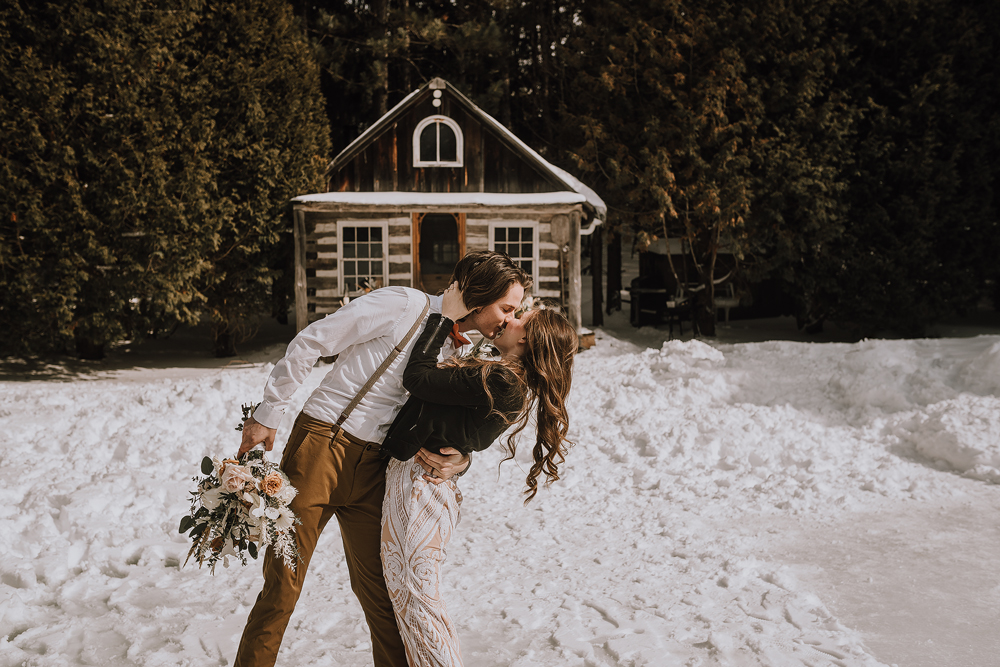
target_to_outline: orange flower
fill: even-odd
[[[273,496],[279,492],[283,486],[283,480],[280,474],[273,472],[266,475],[261,481],[261,489],[266,495]]]

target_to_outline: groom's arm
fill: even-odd
[[[388,289],[374,291],[366,296],[354,300],[334,313],[305,327],[290,343],[283,358],[277,363],[269,376],[264,389],[262,401],[244,426],[239,454],[245,453],[261,442],[269,452],[273,447],[276,430],[295,392],[309,376],[318,358],[322,356],[334,356],[354,345],[382,336],[392,334],[402,317],[412,317],[412,300],[404,293]]]

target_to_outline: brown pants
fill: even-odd
[[[340,525],[352,588],[361,603],[370,629],[375,667],[406,667],[405,651],[397,626],[391,601],[386,588],[380,556],[381,512],[385,491],[386,460],[379,458],[377,446],[357,439],[343,432],[331,443],[331,424],[299,414],[283,455],[282,468],[299,492],[289,505],[302,523],[295,528],[301,560],[293,574],[269,548],[264,557],[264,586],[250,614],[241,640],[234,667],[270,667],[274,665],[283,635],[300,594],[308,565],[321,532],[331,517],[335,515]]]

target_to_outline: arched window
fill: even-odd
[[[464,143],[461,129],[455,121],[445,116],[435,115],[423,119],[416,127],[413,137],[414,167],[441,166],[455,167],[463,165],[463,153]]]

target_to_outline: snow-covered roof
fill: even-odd
[[[332,192],[304,195],[294,198],[292,202],[305,203],[323,203],[363,205],[412,206],[482,206],[486,207],[505,206],[571,205],[583,203],[586,199],[584,195],[576,192],[563,191],[539,193],[497,193],[463,192],[439,193],[385,191],[381,192]]]
[[[399,116],[405,107],[409,106],[421,92],[428,88],[437,89],[445,88],[486,125],[516,148],[527,158],[574,192],[583,196],[583,200],[593,208],[596,220],[588,227],[580,231],[585,235],[593,231],[594,226],[605,219],[607,212],[607,205],[596,192],[564,170],[550,163],[498,121],[480,108],[448,82],[436,77],[408,95],[348,145],[327,167],[328,172],[337,168]],[[378,203],[387,203],[384,199]]]

